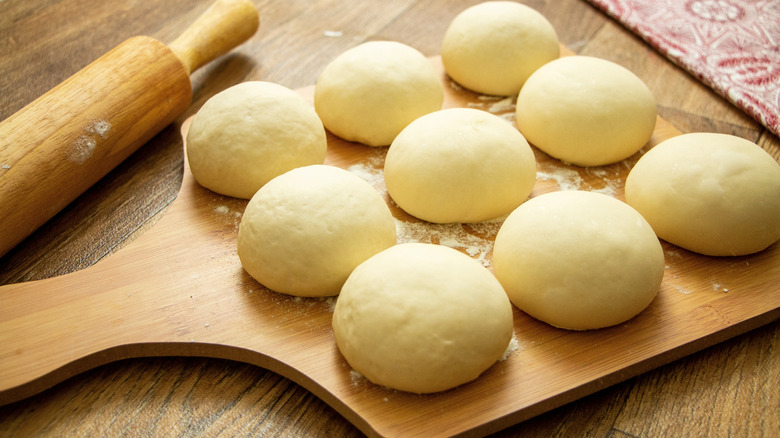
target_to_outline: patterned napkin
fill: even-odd
[[[780,136],[780,0],[587,0],[634,32],[666,56],[754,118],[775,134]]]

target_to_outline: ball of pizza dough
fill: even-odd
[[[505,216],[527,199],[534,186],[536,178],[536,164],[533,152],[521,133],[505,120],[488,112],[475,109],[453,108],[430,113],[414,121],[399,134],[388,150],[384,166],[384,178],[389,195],[404,210],[415,217],[434,223],[479,222]]]
[[[704,255],[721,256],[745,255],[761,251],[780,239],[780,165],[767,152],[751,141],[731,135],[714,133],[689,133],[668,139],[657,145],[640,158],[627,177],[625,188],[626,201],[644,216],[661,239],[678,246]]]
[[[374,256],[356,268],[344,285],[335,305],[332,324],[337,346],[352,368],[376,384],[413,393],[429,393],[443,391],[474,380],[504,354],[513,335],[513,317],[511,304],[501,286],[492,274],[477,261],[451,248],[432,244],[408,243],[395,246]]]
[[[373,146],[387,146],[404,127],[420,116],[440,109],[443,102],[443,85],[432,64],[417,50],[407,45],[392,41],[372,41],[354,47],[344,52],[328,64],[319,77],[315,86],[314,105],[326,128],[340,138]]]
[[[353,269],[368,258],[396,243],[396,227],[389,209],[381,196],[368,182],[345,170],[327,165],[313,165],[294,169],[273,179],[257,192],[248,203],[239,227],[238,238],[238,255],[245,270],[260,283],[274,291],[297,296],[335,296]]]
[[[638,151],[649,141],[655,127],[657,113],[653,95],[647,86],[629,70],[613,62],[588,56],[567,56],[550,62],[533,73],[518,95],[516,113],[518,126],[529,142],[551,156],[568,163],[580,166],[599,166],[614,163],[629,157]]]
[[[469,7],[456,16],[447,29],[442,43],[441,56],[445,71],[454,81],[468,89],[484,94],[508,96],[517,94],[528,77],[542,65],[559,57],[560,47],[557,35],[552,25],[543,15],[528,6],[511,1],[489,1]]]
[[[277,84],[259,81],[250,81],[233,86],[215,95],[206,102],[192,120],[187,136],[186,147],[188,164],[196,181],[209,190],[232,197],[250,199],[257,190],[273,178],[296,167],[324,163],[327,147],[325,129],[311,105],[295,92]]]
[[[595,329],[619,324],[635,316],[648,306],[659,290],[665,268],[663,250],[651,227],[638,212],[619,200],[599,193],[580,191],[560,191],[534,197],[516,209],[502,225],[496,237],[493,252],[494,273],[515,305],[528,314],[555,327],[574,330]]]

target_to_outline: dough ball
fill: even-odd
[[[655,102],[650,90],[639,78],[626,68],[606,60],[584,56],[566,56],[544,65],[531,75],[518,95],[516,111],[518,126],[529,142],[554,158],[579,166],[599,166],[614,163],[629,157],[641,149],[649,140],[654,130],[657,116]]]
[[[337,300],[333,316],[333,330],[338,348],[352,368],[376,384],[413,393],[428,393],[446,390],[475,379],[505,353],[513,333],[513,317],[511,304],[501,286],[492,274],[478,262],[452,248],[432,244],[408,243],[395,246],[376,255],[357,267],[347,280]]]
[[[366,181],[346,170],[326,165],[312,165],[292,170],[272,180],[257,192],[248,203],[240,224],[238,235],[238,254],[245,270],[260,283],[274,291],[297,296],[325,296],[336,295],[352,270],[363,261],[396,243],[395,222],[381,195]]]
[[[209,190],[232,197],[250,199],[257,190],[273,178],[296,167],[323,163],[326,155],[327,143],[324,127],[311,105],[295,92],[282,86],[268,82],[252,81],[239,84],[222,91],[207,101],[193,118],[187,137],[187,156],[190,169],[197,182]]]
[[[559,57],[560,47],[557,35],[553,27],[543,15],[528,6],[511,1],[488,1],[468,8],[457,15],[448,28],[443,39],[441,54],[445,70],[452,79],[464,87],[480,93],[494,95],[516,95],[528,77],[542,65]]]
[[[731,256],[751,254],[762,250],[780,239],[780,165],[764,150],[752,142],[732,135],[711,133],[690,133],[671,138],[657,145],[640,158],[627,177],[625,189],[626,201],[644,216],[661,239],[694,252],[716,256]]]
[[[417,119],[401,132],[389,148],[384,165],[384,175],[388,193],[401,208],[415,217],[434,223],[479,222],[506,215],[528,198],[536,181],[536,166],[534,154],[522,134],[509,123],[499,117],[484,111],[473,109],[455,108],[437,111]]]
[[[619,324],[635,316],[648,306],[659,290],[665,267],[662,247],[650,226],[639,213],[623,202],[603,194],[581,191],[560,191],[534,197],[516,209],[503,224],[496,237],[493,255],[494,272],[514,304],[529,315],[556,327],[575,330],[595,329]]]
[[[372,146],[387,146],[404,127],[420,116],[440,109],[443,102],[443,86],[431,63],[416,49],[401,43],[389,41],[374,41],[361,44],[344,52],[327,65],[315,84],[314,105],[326,128],[338,137]]]

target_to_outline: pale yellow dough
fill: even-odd
[[[380,194],[366,181],[348,171],[328,165],[313,165],[295,169],[273,179],[257,192],[248,203],[240,224],[238,235],[238,255],[245,270],[260,283],[274,291],[297,296],[335,296],[353,269],[368,258],[396,243],[395,223],[387,206]]]
[[[441,108],[444,94],[441,79],[425,56],[410,46],[395,41],[373,41],[359,45],[344,52],[328,64],[319,77],[315,86],[314,105],[326,128],[338,137],[372,146],[388,146],[403,128],[416,118]]]
[[[311,105],[295,92],[280,85],[259,81],[252,81],[239,84],[222,91],[207,101],[194,117],[188,132],[186,145],[188,164],[193,175],[198,183],[215,192],[232,197],[250,199],[257,190],[274,177],[294,168],[324,162],[327,146],[325,129]]]
[[[566,56],[544,65],[532,74],[518,95],[516,113],[518,126],[529,142],[551,156],[568,163],[580,166],[600,166],[617,162],[633,155],[647,144],[654,130],[657,117],[655,102],[652,93],[642,80],[626,68],[607,60],[585,56]]]
[[[536,180],[536,162],[531,148],[520,132],[500,117],[478,109],[454,108],[430,113],[414,121],[401,132],[389,148],[384,165],[384,176],[388,193],[401,208],[417,218],[436,223],[479,222],[507,215],[529,197]]]
[[[466,8],[451,22],[444,36],[441,50],[442,62],[448,75],[459,84],[469,89],[483,94],[509,96],[517,94],[526,80],[533,72],[544,64],[559,57],[560,47],[557,35],[552,25],[543,15],[530,7],[513,1],[489,1]]]
[[[715,256],[728,256],[745,255],[761,251],[780,239],[780,165],[767,152],[751,141],[731,135],[712,133],[690,133],[671,138],[657,145],[640,158],[627,177],[625,192],[627,202],[641,213],[652,226],[659,237],[673,244],[698,253]]]
[[[649,305],[658,292],[664,273],[664,255],[661,245],[650,226],[639,213],[623,202],[603,194],[581,191],[560,191],[534,197],[516,209],[502,225],[496,237],[493,254],[494,273],[515,305],[533,317],[556,327],[575,330],[597,329],[622,323],[638,314]]]
[[[513,335],[513,317],[511,304],[496,278],[477,261],[451,248],[432,244],[408,243],[395,246],[374,256],[356,268],[345,284],[337,300],[333,316],[333,330],[338,348],[352,368],[376,384],[413,393],[429,393],[443,391],[474,380],[504,354]]]

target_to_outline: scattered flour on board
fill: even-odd
[[[666,257],[680,258],[682,257],[680,253],[678,251],[674,250],[665,250],[664,253]]]
[[[608,185],[603,188],[599,189],[595,189],[589,190],[592,192],[601,193],[610,196],[615,197],[616,195],[616,190],[611,186]]]
[[[510,123],[514,123],[515,115],[516,102],[514,97],[508,97],[490,96],[480,95],[477,102],[468,102],[467,105],[468,108],[480,109],[493,114],[501,118]]]
[[[313,311],[324,311],[330,313],[334,313],[336,302],[336,296],[314,297],[305,297],[282,294],[266,289],[272,295],[274,305],[286,307],[289,311],[285,314],[307,316]]]
[[[233,227],[234,232],[238,232],[238,231],[243,213],[240,211],[231,211],[230,207],[226,205],[219,205],[213,209],[214,212],[220,215],[225,217]]]
[[[378,191],[382,194],[386,193],[383,172],[384,156],[372,155],[366,162],[353,165],[347,168],[347,170],[363,179],[369,183]]]
[[[336,296],[316,297],[305,297],[295,296],[292,300],[296,303],[307,303],[307,307],[311,308],[318,304],[322,304],[329,313],[333,313],[336,303]]]
[[[687,295],[691,293],[692,291],[685,288],[679,285],[671,285],[676,291]]]
[[[329,313],[333,313],[335,309],[336,301],[336,297],[325,297],[321,298],[322,302],[326,305],[326,309]]]
[[[584,172],[597,177],[593,183],[587,183],[578,169],[565,166],[556,162],[551,162],[539,167],[541,168],[537,170],[537,179],[545,181],[552,181],[556,183],[560,190],[587,190],[593,192],[601,193],[615,198],[622,183],[617,173],[610,169],[602,168],[582,168]]]
[[[562,167],[555,167],[557,168],[546,170],[537,170],[537,179],[548,181],[552,180],[559,186],[560,190],[578,190],[583,185],[584,181],[583,179],[577,171],[573,169]]]
[[[520,349],[520,345],[514,333],[513,333],[512,337],[508,345],[506,350],[503,354],[499,359],[499,361],[503,361],[509,358],[512,354]]]
[[[616,164],[604,167],[589,167],[584,170],[589,174],[596,176],[600,182],[601,182],[605,185],[600,188],[592,187],[590,191],[602,193],[614,197],[622,186],[624,182],[620,175],[621,168],[625,166],[627,171],[630,171],[631,166],[627,164],[626,159]]]
[[[404,243],[417,242],[438,244],[460,250],[478,261],[484,266],[490,266],[490,261],[487,257],[492,250],[495,237],[504,219],[505,218],[473,224],[438,224],[423,222],[409,222],[396,219],[396,227],[398,238],[398,243]]]
[[[364,380],[364,376],[360,373],[358,371],[352,370],[351,369],[350,374],[351,382],[353,386],[357,386]]]
[[[716,280],[712,281],[713,290],[717,292],[729,293],[729,289],[727,288],[722,284]]]
[[[242,216],[242,212],[238,211],[231,211],[230,207],[226,205],[220,205],[214,208],[214,212],[223,215],[234,218],[239,218]]]
[[[464,90],[464,88],[455,82],[451,80],[449,81],[449,85],[453,90],[460,91]]]
[[[513,112],[516,106],[515,100],[511,97],[507,97],[489,105],[487,109],[488,112],[495,114],[512,111]],[[514,115],[514,113],[511,114]]]

